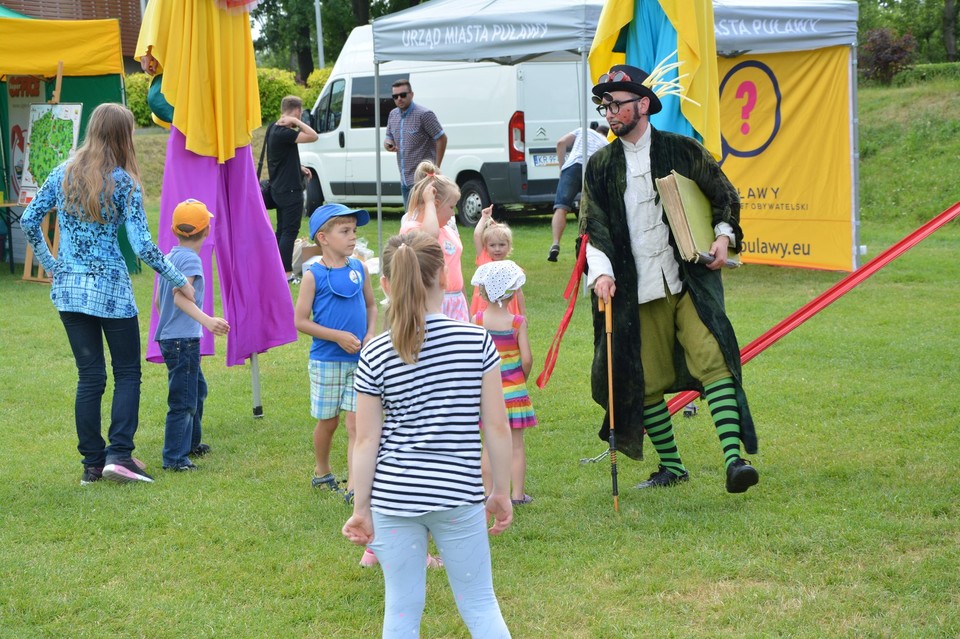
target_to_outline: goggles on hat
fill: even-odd
[[[623,71],[614,71],[604,74],[599,77],[597,84],[602,84],[616,82],[632,82],[632,80],[628,74]]]

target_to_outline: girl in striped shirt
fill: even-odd
[[[341,532],[354,543],[372,547],[383,570],[385,586],[384,638],[417,636],[425,603],[427,540],[431,533],[443,560],[458,609],[472,637],[499,638],[509,637],[493,588],[486,520],[493,516],[492,534],[501,534],[513,520],[509,489],[512,449],[499,369],[500,360],[493,340],[483,328],[449,319],[441,314],[445,285],[444,255],[435,238],[418,232],[392,238],[384,250],[381,285],[390,298],[387,316],[390,330],[373,339],[362,350],[355,383],[357,393],[357,439],[354,450],[354,512]],[[485,503],[480,468],[481,449],[486,447],[490,461],[491,491]],[[481,417],[485,426],[482,445],[478,428]]]

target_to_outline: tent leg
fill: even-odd
[[[263,409],[261,399],[259,374],[258,353],[253,353],[250,359],[251,363],[252,377],[253,418],[263,418]]]

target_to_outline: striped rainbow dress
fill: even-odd
[[[529,428],[537,425],[537,421],[527,389],[522,367],[517,332],[524,321],[524,315],[514,315],[512,329],[505,331],[496,331],[487,329],[493,340],[501,358],[501,375],[507,411],[510,427],[514,429]],[[483,312],[476,314],[476,323],[483,326]]]

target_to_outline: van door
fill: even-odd
[[[379,77],[379,100],[374,97],[374,79],[373,75],[353,76],[350,97],[350,119],[347,137],[346,178],[350,183],[348,192],[353,203],[364,204],[376,201],[376,170],[377,144],[375,122],[375,108],[379,104],[380,116],[380,147],[382,191],[386,201],[392,201],[401,194],[396,154],[383,150],[382,145],[389,114],[394,107],[391,93],[392,83],[407,76],[387,74]]]
[[[347,84],[346,78],[336,78],[328,82],[311,115],[314,128],[319,136],[317,141],[306,145],[301,145],[301,162],[317,173],[319,180],[307,180],[307,210],[312,210],[324,201],[341,201],[347,194],[347,183],[345,171],[347,153],[346,146],[346,124],[343,120],[344,100]]]
[[[526,145],[528,172],[528,195],[532,201],[552,201],[559,178],[560,167],[557,161],[556,146],[558,138],[581,126],[581,115],[586,106],[588,92],[583,86],[579,63],[575,61],[563,62],[530,62],[519,65],[523,74],[518,75],[522,109],[525,113]],[[596,113],[588,113],[588,119],[597,119]]]

